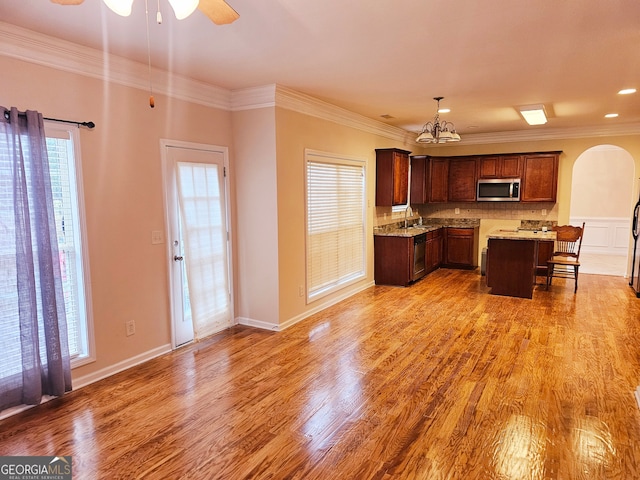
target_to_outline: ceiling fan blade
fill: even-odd
[[[239,14],[223,0],[200,0],[198,8],[213,21],[216,25],[230,24],[239,18]]]
[[[51,0],[51,2],[62,5],[78,5],[82,3],[83,3],[84,0]]]

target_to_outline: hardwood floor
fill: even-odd
[[[640,412],[633,393],[640,380],[640,303],[624,278],[580,274],[580,288],[574,296],[572,282],[557,278],[549,291],[537,285],[532,300],[489,295],[478,272],[440,269],[410,288],[380,287],[371,288],[280,333],[237,327],[200,343],[156,359],[0,422],[0,455],[73,455],[74,478],[229,479],[640,479]]]

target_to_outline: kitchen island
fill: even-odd
[[[504,295],[532,299],[536,275],[546,268],[546,262],[551,256],[556,236],[556,232],[546,232],[534,230],[494,230],[487,235],[488,241],[486,274],[487,286],[491,287],[491,294]]]

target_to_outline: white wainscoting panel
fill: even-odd
[[[628,254],[631,231],[631,218],[607,217],[570,217],[570,225],[581,225],[584,221],[585,225],[585,230],[581,248],[581,252],[608,255],[622,255],[626,256]]]

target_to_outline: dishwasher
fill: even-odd
[[[414,237],[413,267],[412,277],[412,281],[415,281],[421,278],[426,274],[425,259],[426,233],[418,235]]]

